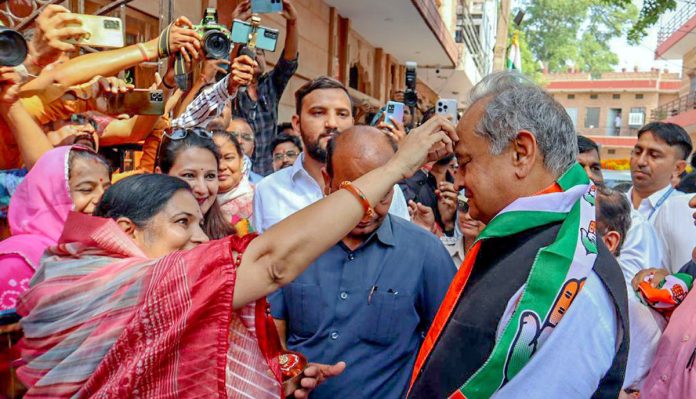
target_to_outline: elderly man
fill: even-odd
[[[596,188],[576,161],[577,145],[573,123],[561,105],[541,89],[515,73],[499,73],[487,77],[471,91],[470,106],[456,128],[459,139],[455,149],[459,164],[456,180],[469,199],[471,217],[488,224],[464,260],[423,343],[414,368],[409,398],[478,398],[494,396],[498,398],[566,398],[617,397],[623,381],[628,341],[627,330],[626,287],[619,267],[597,233],[594,203]]]
[[[349,366],[342,375],[318,387],[312,398],[403,398],[406,392],[410,375],[418,348],[439,306],[456,271],[445,248],[435,236],[407,221],[387,213],[395,187],[375,208],[372,216],[359,224],[343,240],[323,254],[296,281],[270,296],[271,309],[283,342],[291,349],[301,352],[316,362],[331,364],[344,360]],[[323,173],[327,195],[340,189],[341,182],[354,180],[387,162],[394,154],[396,147],[389,137],[375,128],[358,125],[341,133],[329,144],[326,168]]]

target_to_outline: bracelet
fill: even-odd
[[[361,190],[355,186],[349,181],[344,181],[339,185],[339,189],[345,189],[355,196],[359,201],[363,207],[364,213],[363,220],[367,220],[371,218],[374,214],[374,210],[371,206],[367,198]]]
[[[143,61],[141,62],[147,62],[149,59],[146,51],[143,44],[141,43],[137,43],[137,47],[140,51],[141,54],[143,58]]]

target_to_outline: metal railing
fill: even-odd
[[[467,48],[469,54],[471,55],[478,70],[481,75],[486,75],[489,68],[488,59],[484,53],[474,22],[469,11],[469,6],[465,0],[459,0],[457,10],[457,21],[455,35],[456,42],[464,44]]]
[[[696,2],[692,1],[683,1],[676,11],[674,16],[665,23],[660,24],[657,37],[657,46],[659,46],[663,43],[677,31],[696,14]]]
[[[688,111],[696,110],[696,92],[692,92],[692,93],[682,96],[672,101],[662,105],[652,111],[651,116],[652,121],[658,121],[666,119]]]

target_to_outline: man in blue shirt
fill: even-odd
[[[389,193],[375,208],[371,219],[362,222],[340,242],[322,255],[295,281],[270,296],[271,311],[277,323],[281,340],[289,349],[301,352],[314,362],[331,364],[344,360],[348,366],[342,374],[327,381],[314,391],[313,398],[401,398],[405,396],[417,352],[456,271],[446,250],[435,236],[405,220],[388,214],[393,192]],[[328,146],[327,165],[323,172],[327,194],[338,190],[342,182],[351,181],[386,163],[395,151],[395,145],[388,136],[373,127],[355,126],[337,135]]]

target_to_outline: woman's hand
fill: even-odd
[[[9,107],[17,102],[19,98],[19,91],[21,79],[19,75],[16,73],[12,67],[0,67],[0,102],[3,106],[3,111],[6,112]]]
[[[644,282],[646,277],[651,276],[649,282],[652,287],[657,287],[665,278],[665,277],[671,273],[665,269],[650,268],[639,271],[636,275],[632,280],[632,284],[633,288],[637,291],[640,283]]]
[[[329,365],[316,363],[309,363],[308,367],[304,370],[302,378],[299,385],[294,391],[286,392],[286,396],[293,394],[296,399],[305,399],[309,398],[309,394],[319,385],[327,379],[340,375],[345,370],[346,364],[343,362],[339,362],[333,365]]]
[[[420,226],[428,231],[433,231],[435,223],[435,217],[434,213],[432,209],[420,203],[417,203],[412,200],[410,200],[408,204],[408,209],[411,220],[416,225]]]
[[[122,80],[115,77],[102,77],[97,80],[99,90],[101,94],[114,94],[125,93],[130,91],[134,89],[134,85],[129,84]]]
[[[388,164],[397,168],[403,178],[411,177],[424,163],[431,161],[436,161],[453,152],[454,144],[458,139],[454,125],[442,116],[436,115],[424,124],[412,130],[400,143],[399,150]]]
[[[444,227],[445,232],[454,230],[457,207],[457,192],[454,187],[454,183],[445,182],[441,182],[438,189],[434,191],[438,199],[438,207]]]
[[[34,35],[28,45],[28,59],[30,63],[40,69],[58,60],[63,53],[77,50],[75,45],[65,42],[69,39],[79,39],[88,33],[85,29],[79,26],[69,26],[72,25],[82,25],[81,20],[67,9],[58,5],[48,5],[36,19],[36,27]]]
[[[405,129],[403,124],[390,116],[391,124],[381,121],[376,127],[382,130],[389,136],[398,144],[406,137]]]

